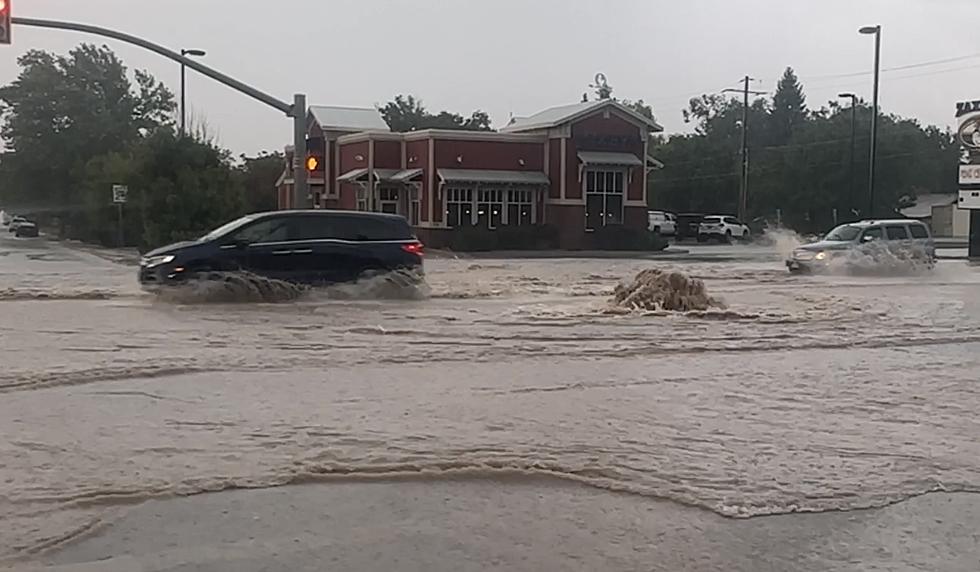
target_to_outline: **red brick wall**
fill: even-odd
[[[401,167],[401,141],[386,141],[376,140],[374,143],[374,167],[379,168],[397,169]]]
[[[422,140],[406,141],[406,169],[422,168],[423,172],[421,180],[420,201],[420,221],[424,222],[428,222],[429,218],[428,213],[428,206],[430,198],[428,195],[428,183],[431,175],[428,171],[428,148],[429,142],[426,138]]]
[[[603,110],[572,124],[572,138],[569,143],[568,155],[569,166],[574,165],[575,169],[569,168],[566,192],[568,198],[581,198],[581,183],[578,179],[578,151],[587,150],[632,153],[645,163],[642,128],[611,113],[605,119]],[[632,180],[627,187],[627,200],[645,200],[645,191],[643,184],[643,166],[632,168]],[[616,142],[617,137],[625,138]]]
[[[340,165],[335,176],[339,176],[354,169],[361,168],[366,168],[368,165],[368,141],[345,144],[340,144]],[[359,187],[355,184],[349,183],[340,183],[339,188],[340,194],[339,207],[343,209],[356,209],[356,194]],[[356,159],[357,156],[362,156],[361,160]]]
[[[547,144],[550,145],[549,154],[549,175],[551,182],[549,189],[549,198],[559,199],[561,196],[560,192],[561,168],[561,139],[550,139]]]
[[[527,171],[543,171],[543,145],[539,143],[530,143],[495,141],[466,141],[446,139],[436,139],[435,144],[435,168],[478,169]],[[457,157],[462,157],[462,162],[457,162]],[[519,164],[523,158],[525,165]]]

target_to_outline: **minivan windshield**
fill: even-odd
[[[849,242],[857,238],[861,231],[861,228],[853,225],[841,225],[832,230],[825,236],[825,240],[830,241]]]
[[[199,240],[204,241],[209,241],[220,237],[236,229],[245,224],[254,220],[254,216],[248,215],[234,220],[223,225],[202,236]]]

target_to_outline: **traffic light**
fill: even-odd
[[[11,29],[12,25],[11,10],[11,0],[0,0],[0,44],[9,45],[11,42]]]
[[[317,171],[320,166],[320,161],[318,157],[313,155],[309,155],[306,160],[306,167],[307,171],[312,172]]]

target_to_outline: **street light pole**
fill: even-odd
[[[182,138],[186,132],[186,66],[184,62],[181,62],[180,83],[180,111],[181,115],[180,128],[180,134]],[[180,54],[185,57],[190,56],[202,57],[206,55],[205,51],[197,49],[181,49]]]
[[[855,174],[856,142],[856,124],[857,96],[852,93],[842,93],[837,96],[840,98],[849,98],[851,101],[851,125],[850,146],[849,169],[849,178],[851,197],[855,196],[856,191]]]
[[[879,106],[879,85],[880,65],[881,25],[863,27],[858,31],[862,34],[875,36],[874,76],[873,89],[873,102],[870,149],[869,184],[869,218],[873,218],[875,213],[875,180],[878,124]]]

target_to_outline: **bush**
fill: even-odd
[[[658,234],[644,229],[639,229],[618,225],[609,225],[596,230],[592,235],[592,245],[599,250],[651,251],[661,251],[667,247],[667,241]]]
[[[559,248],[559,233],[557,227],[549,225],[531,225],[529,226],[507,226],[493,230],[477,227],[466,227],[454,230],[449,240],[450,248],[457,251],[468,251],[472,252],[498,250],[538,250]]]

